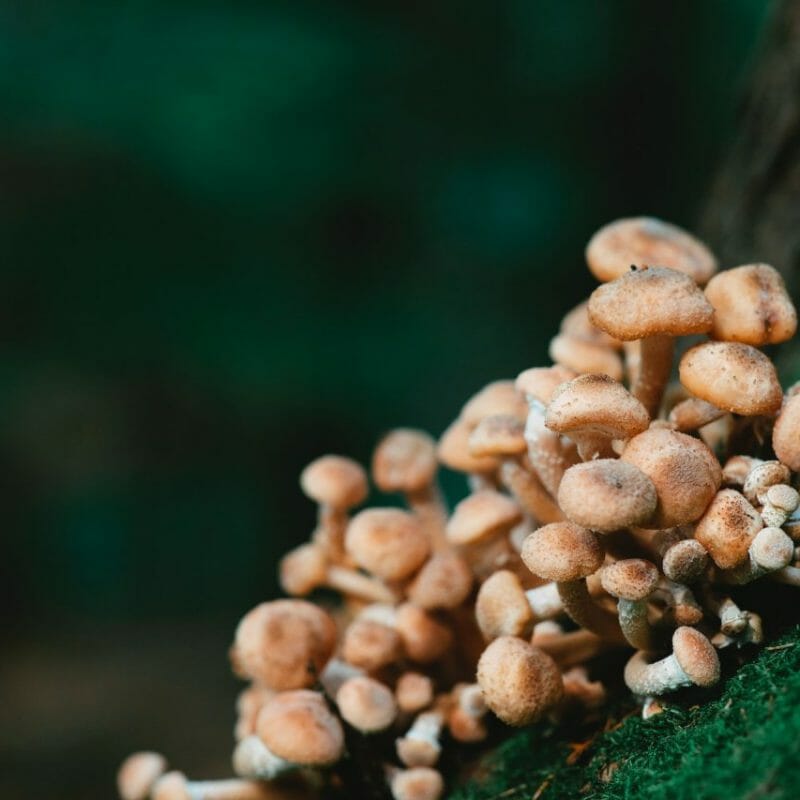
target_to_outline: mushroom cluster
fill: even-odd
[[[301,490],[318,506],[318,524],[309,540],[282,558],[279,578],[288,598],[264,602],[244,615],[229,653],[235,673],[249,683],[238,699],[233,764],[235,779],[191,782],[156,753],[134,753],[119,770],[121,800],[260,800],[311,794],[340,779],[337,767],[358,742],[381,764],[387,793],[396,800],[437,800],[445,785],[437,766],[444,747],[485,740],[493,716],[510,726],[527,725],[547,715],[591,711],[604,703],[605,688],[591,676],[596,657],[611,648],[629,648],[624,681],[649,715],[662,706],[655,698],[689,686],[710,687],[720,679],[719,649],[758,644],[764,639],[760,616],[735,604],[730,588],[758,581],[800,585],[797,544],[800,539],[800,384],[783,392],[773,364],[761,348],[790,340],[797,327],[796,313],[778,271],[761,263],[718,272],[713,254],[689,233],[653,218],[617,220],[596,233],[586,249],[588,267],[602,285],[565,317],[549,349],[554,365],[526,369],[514,380],[495,380],[472,397],[438,441],[418,429],[396,429],[379,441],[372,458],[371,479],[383,493],[403,495],[405,507],[360,508],[370,492],[367,471],[347,457],[327,455],[315,460],[300,475]],[[436,479],[440,465],[466,475],[470,493],[450,510]]]

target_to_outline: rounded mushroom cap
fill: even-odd
[[[165,772],[167,768],[167,760],[159,753],[143,751],[132,754],[123,761],[117,773],[117,787],[121,800],[147,800],[155,783]]]
[[[494,458],[473,456],[470,450],[469,441],[472,428],[462,419],[456,419],[441,436],[437,445],[437,456],[440,463],[453,470],[466,473],[492,473],[499,467],[499,461]]]
[[[577,524],[595,531],[610,532],[631,526],[644,525],[655,512],[657,501],[656,489],[649,477],[631,463],[613,459],[597,459],[572,466],[564,474],[558,490],[558,504],[567,518]]]
[[[387,729],[395,721],[398,711],[394,696],[390,689],[378,681],[366,676],[358,676],[345,681],[336,693],[336,703],[344,720],[362,733],[371,733]]]
[[[417,606],[427,609],[447,609],[459,607],[469,595],[473,582],[473,574],[466,560],[456,552],[444,550],[434,554],[420,569],[407,589],[406,593],[409,600]]]
[[[522,511],[514,501],[505,495],[490,489],[484,489],[469,495],[456,506],[447,524],[446,531],[447,538],[453,545],[466,545],[489,539],[507,532],[522,520]]]
[[[550,367],[536,367],[527,369],[518,375],[515,384],[517,390],[527,397],[532,397],[544,405],[548,405],[555,390],[559,385],[577,377],[577,373],[567,367],[557,364]]]
[[[527,725],[539,719],[561,700],[563,693],[563,684],[560,671],[556,663],[548,654],[518,637],[504,636],[494,640],[484,651],[479,660],[477,670],[477,680],[483,692],[488,707],[505,723],[514,726]]]
[[[359,566],[382,579],[392,581],[404,579],[416,571],[427,558],[430,550],[430,542],[418,517],[410,513],[395,508],[372,508],[359,512],[349,523],[345,538],[345,549]]]
[[[645,559],[623,559],[604,567],[601,572],[601,580],[603,588],[614,597],[627,600],[642,600],[648,597],[657,586],[659,579],[659,572],[655,565]]]
[[[594,573],[602,566],[604,558],[604,550],[598,537],[590,531],[570,522],[556,522],[544,526],[533,532],[525,539],[521,553],[521,558],[529,570],[536,575],[547,580],[562,582],[578,580]]]
[[[680,666],[693,683],[702,687],[708,687],[715,684],[720,678],[720,665],[716,650],[709,640],[701,633],[694,628],[686,627],[678,627],[674,633],[672,639],[673,653]]]
[[[701,577],[707,566],[709,557],[705,547],[698,541],[694,539],[685,539],[671,546],[664,554],[662,568],[666,577],[673,581],[683,584],[693,583]]]
[[[590,271],[602,282],[615,280],[633,265],[639,266],[652,265],[667,267],[687,274],[698,284],[705,284],[717,269],[716,259],[703,243],[679,227],[652,217],[622,218],[605,226],[594,234],[586,247],[586,258]]]
[[[620,383],[605,375],[587,374],[559,386],[553,394],[546,412],[545,423],[548,428],[561,434],[593,433],[613,439],[627,439],[647,429],[650,419],[645,407]]]
[[[621,460],[633,464],[649,477],[655,487],[658,499],[655,513],[648,524],[652,529],[664,529],[685,524],[697,520],[708,506],[721,483],[721,468],[716,458],[706,445],[693,437],[664,428],[652,428],[637,435],[628,442],[621,456]]]
[[[484,581],[478,593],[475,606],[475,616],[481,632],[487,640],[506,635],[513,636],[523,636],[533,619],[533,614],[518,576],[508,570],[499,570]]]
[[[185,775],[178,771],[173,771],[165,774],[157,780],[152,788],[152,792],[150,796],[152,800],[191,800],[191,796],[188,789],[188,783]]]
[[[409,671],[403,673],[398,680],[395,689],[397,704],[401,711],[409,713],[415,713],[427,707],[433,702],[434,694],[433,680],[428,676],[418,672]]]
[[[705,294],[715,311],[711,337],[719,340],[740,342],[758,347],[787,341],[794,336],[797,326],[797,314],[781,276],[773,267],[765,264],[752,264],[724,271],[713,277],[706,287]]]
[[[439,800],[444,790],[444,783],[441,774],[436,770],[429,767],[414,767],[407,769],[399,770],[392,775],[390,782],[390,789],[394,800]]]
[[[371,672],[375,671],[396,661],[402,656],[402,644],[400,634],[393,628],[372,619],[355,619],[347,628],[344,634],[342,644],[342,656],[346,662]]]
[[[524,437],[524,422],[517,417],[510,415],[494,415],[483,418],[473,430],[469,438],[469,447],[472,454],[479,457],[484,456],[496,457],[513,456],[525,453],[527,449],[527,443]]]
[[[346,509],[357,505],[364,501],[368,493],[368,480],[365,470],[356,462],[350,458],[334,455],[326,455],[315,460],[306,467],[301,474],[300,485],[305,495],[319,504],[339,509]]]
[[[679,363],[679,380],[690,392],[724,410],[748,416],[775,413],[780,408],[783,396],[774,366],[767,356],[749,345],[732,342],[705,342],[693,347],[684,354]]]
[[[459,416],[467,425],[471,429],[485,417],[500,414],[512,415],[524,421],[527,415],[527,404],[521,395],[516,389],[513,380],[498,380],[487,385],[477,393],[464,405]]]
[[[622,380],[624,370],[622,360],[616,351],[609,347],[591,342],[564,334],[559,334],[551,340],[548,350],[549,355],[553,361],[580,374],[589,373],[605,374],[616,380]]]
[[[232,657],[239,671],[269,688],[280,691],[305,687],[312,685],[331,655],[336,643],[336,626],[329,614],[314,604],[300,600],[276,600],[258,605],[244,616],[237,627]]]
[[[380,441],[373,454],[372,473],[375,484],[384,492],[414,492],[422,490],[433,483],[438,467],[435,440],[425,432],[413,429],[401,428],[390,432]]]
[[[740,493],[732,489],[723,489],[717,493],[702,518],[698,521],[695,531],[695,539],[705,547],[714,563],[722,569],[728,569],[744,562],[748,557],[748,550],[756,535],[763,528],[763,522],[759,513]]]
[[[319,545],[308,543],[298,546],[289,552],[281,559],[279,567],[279,578],[281,586],[287,594],[294,596],[305,596],[325,582],[327,573],[327,559],[323,550]]]
[[[771,527],[765,527],[755,536],[750,549],[754,561],[762,568],[769,571],[781,569],[792,562],[794,555],[794,544],[791,539],[781,528]]]
[[[329,709],[320,693],[307,690],[296,690],[279,693],[266,704],[259,714],[257,722],[257,734],[271,752],[291,763],[301,765],[323,765],[335,763],[341,757],[344,747],[344,733],[338,719]]]
[[[773,428],[772,443],[775,453],[782,463],[789,467],[794,472],[800,471],[800,394],[795,394],[786,398]]]
[[[789,515],[796,510],[800,504],[800,494],[797,490],[790,486],[785,484],[777,484],[769,487],[766,491],[766,502]]]
[[[453,635],[450,629],[425,610],[406,602],[398,607],[396,617],[396,627],[400,635],[407,657],[413,661],[421,663],[430,663],[441,658],[452,645]]]
[[[622,343],[599,329],[591,323],[588,311],[588,301],[584,301],[567,313],[561,321],[560,332],[566,336],[608,348],[621,349]]]
[[[787,466],[779,461],[770,460],[755,464],[746,475],[742,489],[743,494],[752,503],[763,503],[768,489],[774,485],[788,484],[791,478],[790,471]]]
[[[589,315],[593,324],[618,339],[628,341],[659,335],[675,336],[704,333],[712,327],[713,309],[700,288],[689,276],[675,270],[659,267],[645,267],[630,271],[611,282],[598,287],[592,294],[589,301]]]

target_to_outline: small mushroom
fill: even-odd
[[[450,609],[460,606],[467,598],[472,590],[473,576],[468,563],[464,557],[450,549],[434,553],[428,561],[422,566],[406,589],[407,598],[416,605],[427,610],[442,609]]]
[[[431,663],[441,658],[452,644],[453,635],[450,629],[429,612],[410,603],[404,603],[397,607],[377,604],[366,607],[359,615],[359,621],[371,621],[396,630],[400,637],[405,654],[412,660],[421,663]]]
[[[213,781],[189,781],[183,773],[174,771],[166,774],[157,781],[150,796],[154,800],[277,800],[282,796],[289,797],[257,780],[230,779]]]
[[[561,333],[551,340],[548,352],[552,360],[557,364],[572,370],[579,374],[594,373],[607,375],[615,380],[621,381],[623,377],[623,363],[618,353],[610,347],[594,342],[584,340],[568,334]]]
[[[402,640],[396,628],[382,622],[362,616],[352,621],[345,630],[342,640],[342,656],[347,663],[369,672],[374,672],[397,661],[402,656],[403,650]]]
[[[432,678],[419,672],[407,671],[398,678],[395,688],[396,701],[400,710],[405,713],[416,713],[430,706],[434,698],[434,690]]]
[[[472,490],[497,487],[495,474],[499,466],[497,459],[486,457],[479,458],[471,454],[469,446],[469,437],[474,426],[468,425],[463,419],[459,418],[452,423],[441,436],[437,444],[437,456],[441,464],[452,470],[466,474]]]
[[[728,570],[724,570],[721,574],[723,580],[732,584],[743,584],[748,583],[767,574],[787,567],[792,562],[794,555],[794,544],[789,536],[779,528],[765,527],[754,538],[748,549],[748,560]]]
[[[774,425],[772,436],[772,443],[775,453],[782,463],[795,472],[800,472],[800,392],[792,395],[787,394]]]
[[[648,621],[648,607],[647,600],[659,583],[659,571],[651,562],[641,559],[625,559],[606,566],[601,570],[602,587],[612,596],[618,599],[618,614],[620,627],[628,642],[635,648],[643,650],[652,650],[654,643],[653,631]]]
[[[161,754],[147,751],[135,753],[127,757],[119,768],[117,775],[117,787],[121,800],[147,800],[153,787],[158,780],[167,771],[167,761]]]
[[[723,467],[723,482],[726,487],[742,489],[749,474],[757,464],[765,463],[760,459],[754,458],[750,456],[740,455],[733,455],[727,459]]]
[[[432,767],[438,760],[442,749],[440,739],[445,720],[444,711],[440,708],[435,708],[418,714],[413,723],[404,736],[396,739],[396,749],[398,757],[403,764],[409,767]]]
[[[695,397],[690,397],[676,404],[669,413],[669,422],[672,428],[680,432],[694,432],[722,418],[726,412],[711,403]]]
[[[530,640],[531,644],[547,653],[558,664],[560,668],[565,669],[582,663],[596,656],[606,647],[607,643],[597,635],[585,629],[579,629],[565,632],[559,624],[551,620],[545,620],[535,625]]]
[[[234,731],[234,738],[239,741],[249,735],[255,733],[257,717],[263,707],[277,692],[257,683],[253,683],[239,694],[236,701],[237,719]],[[326,669],[331,662],[329,661]]]
[[[560,326],[560,333],[576,339],[615,350],[621,350],[623,345],[621,341],[615,339],[592,324],[588,310],[588,301],[584,301],[569,311],[562,319]]]
[[[762,505],[766,499],[766,492],[770,487],[783,484],[788,484],[790,480],[790,471],[785,465],[778,461],[772,460],[768,461],[761,461],[753,466],[746,476],[742,489],[744,496],[755,505]]]
[[[768,488],[765,494],[761,515],[766,526],[775,527],[782,527],[800,505],[800,494],[793,487],[783,484],[777,484]]]
[[[485,739],[488,734],[484,719],[488,709],[480,686],[476,683],[468,684],[461,683],[456,685],[451,694],[453,704],[447,716],[447,725],[451,735],[456,741],[468,743],[481,741]]]
[[[484,417],[501,414],[509,414],[516,417],[524,422],[527,411],[526,404],[521,394],[517,391],[513,380],[498,380],[488,384],[474,395],[470,399],[463,407],[459,416],[471,431]]]
[[[439,800],[444,791],[444,784],[442,776],[438,771],[428,767],[413,767],[406,769],[398,769],[390,766],[387,770],[387,778],[393,800]]]
[[[749,548],[758,532],[764,527],[761,517],[755,508],[738,492],[732,489],[723,489],[717,493],[703,516],[697,524],[695,531],[695,539],[703,545],[714,562],[720,569],[730,569],[746,561]]]
[[[336,694],[336,704],[343,719],[362,734],[370,734],[382,731],[391,726],[397,717],[398,709],[394,695],[390,689],[380,682],[367,676],[360,676],[349,679],[341,686]]]
[[[564,689],[565,699],[569,705],[576,706],[583,712],[601,707],[606,701],[607,695],[605,687],[602,682],[590,680],[588,672],[584,666],[574,666],[562,674]]]
[[[662,570],[667,578],[679,584],[692,584],[701,578],[707,568],[709,560],[708,552],[701,542],[694,539],[684,539],[669,546],[663,553]]]

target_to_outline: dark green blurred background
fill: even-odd
[[[225,649],[240,613],[276,593],[275,558],[311,532],[315,512],[296,487],[300,468],[319,453],[343,451],[365,461],[380,432],[401,423],[440,432],[480,385],[546,360],[547,343],[561,315],[592,288],[581,254],[591,231],[619,215],[649,212],[692,227],[733,128],[737,97],[769,6],[757,0],[683,0],[671,3],[504,0],[500,2],[74,2],[0,2],[0,452],[3,518],[0,797],[109,798],[115,764],[132,747],[164,748],[178,766],[201,776],[225,771],[237,684],[228,676]]]

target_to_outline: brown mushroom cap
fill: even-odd
[[[286,593],[293,596],[304,596],[310,593],[316,588],[324,584],[327,576],[328,562],[323,548],[313,543],[306,543],[295,548],[284,555],[280,562],[279,569],[280,584]]]
[[[484,417],[499,414],[506,414],[515,416],[524,422],[527,415],[527,405],[524,399],[516,389],[513,380],[498,380],[487,385],[472,397],[463,407],[459,417],[471,428],[478,424]]]
[[[419,491],[431,485],[435,478],[438,467],[435,441],[425,432],[413,429],[401,428],[390,432],[380,441],[373,454],[372,473],[375,484],[384,492],[401,492],[410,493]]]
[[[341,757],[344,747],[344,733],[338,719],[329,709],[320,693],[307,690],[296,690],[279,693],[267,703],[259,714],[257,722],[257,734],[270,751],[277,756],[297,765],[325,765],[335,763]]]
[[[300,478],[300,484],[305,495],[319,504],[339,509],[346,509],[362,503],[368,494],[368,479],[365,471],[358,463],[349,458],[335,455],[326,455],[315,460],[304,469]]]
[[[439,800],[444,790],[444,783],[441,774],[436,770],[429,767],[419,766],[397,771],[390,779],[390,789],[394,800]]]
[[[668,548],[663,557],[662,568],[666,577],[673,581],[683,584],[693,583],[701,577],[707,566],[709,557],[706,549],[700,542],[694,539],[687,539],[678,542]]]
[[[772,443],[775,453],[781,462],[796,472],[800,471],[800,394],[795,394],[787,397],[775,423],[772,436]]]
[[[407,597],[414,604],[426,609],[449,609],[461,605],[470,593],[473,582],[473,576],[468,563],[460,554],[449,550],[444,550],[434,554],[420,569],[407,589]]]
[[[527,449],[527,443],[524,437],[524,422],[512,415],[492,415],[483,418],[473,430],[469,438],[469,447],[472,455],[480,457],[484,456],[497,457],[515,456],[525,453]]]
[[[610,532],[626,527],[644,525],[655,512],[657,501],[656,489],[649,477],[632,464],[614,459],[597,459],[572,466],[565,472],[558,490],[558,503],[567,518],[577,524],[595,531]]]
[[[642,559],[623,559],[606,566],[601,570],[601,580],[603,588],[614,597],[627,600],[642,600],[648,597],[657,586],[659,579],[658,569],[649,561]]]
[[[718,461],[705,444],[685,434],[662,428],[652,428],[630,439],[623,451],[621,459],[637,467],[648,476],[655,486],[658,499],[655,513],[648,524],[654,529],[663,529],[688,523],[698,519],[711,501],[721,482],[721,469]]]
[[[398,709],[394,696],[390,689],[378,681],[366,676],[358,676],[345,681],[336,693],[336,703],[344,720],[362,733],[371,733],[384,730],[390,726],[397,717]]]
[[[117,774],[117,787],[121,800],[147,800],[156,781],[166,772],[167,766],[166,759],[160,753],[142,751],[132,754],[122,763]]]
[[[679,365],[680,381],[690,392],[724,410],[744,415],[774,414],[780,408],[783,396],[774,366],[767,356],[749,345],[732,342],[706,342],[693,347],[684,354]]]
[[[622,343],[599,329],[591,323],[588,311],[588,301],[584,301],[567,313],[561,321],[560,332],[569,337],[579,339],[597,345],[618,350],[622,348]]]
[[[469,443],[472,426],[468,425],[463,419],[456,419],[441,436],[437,445],[437,456],[440,463],[453,470],[466,473],[489,473],[495,471],[499,466],[499,461],[494,458],[473,456],[470,450]]]
[[[489,708],[504,722],[513,726],[523,726],[536,721],[561,700],[563,693],[563,684],[560,671],[555,661],[543,651],[516,637],[504,636],[494,640],[481,655],[477,670],[477,679]]]
[[[383,580],[402,580],[416,571],[427,558],[430,550],[430,542],[418,517],[410,513],[395,508],[372,508],[359,512],[349,523],[345,538],[345,549],[359,566]]]
[[[586,247],[586,259],[591,272],[602,282],[615,280],[633,265],[639,266],[652,265],[667,267],[685,273],[700,285],[707,282],[717,269],[716,259],[703,243],[679,227],[652,217],[638,217],[621,219],[606,225],[594,234]]]
[[[365,618],[353,620],[347,628],[342,639],[342,656],[346,662],[370,672],[375,671],[396,661],[402,656],[402,642],[399,633],[393,628],[374,620]]]
[[[468,496],[456,506],[447,524],[446,533],[448,540],[455,545],[466,545],[486,540],[508,531],[522,520],[522,511],[512,499],[494,490],[484,489]]]
[[[794,544],[787,534],[780,528],[772,527],[764,527],[754,538],[751,550],[756,563],[765,570],[773,571],[787,566],[792,560],[794,553]]]
[[[660,335],[676,336],[708,332],[712,326],[713,309],[700,288],[690,277],[674,270],[660,267],[648,267],[630,271],[611,282],[598,287],[592,294],[589,301],[589,314],[593,324],[619,340],[628,341]]]
[[[645,407],[618,382],[605,375],[590,374],[581,376],[559,386],[555,391],[547,408],[545,423],[549,429],[564,434],[590,433],[614,439],[627,439],[647,429],[650,419]]]
[[[767,490],[774,485],[788,484],[791,479],[790,470],[785,464],[775,460],[769,460],[754,464],[746,476],[742,488],[742,493],[753,504],[763,504]]]
[[[450,629],[425,610],[410,603],[405,603],[398,607],[396,615],[396,627],[402,640],[405,651],[409,659],[421,663],[430,663],[442,657],[452,645],[453,635]]]
[[[395,688],[395,693],[398,706],[402,712],[413,713],[420,711],[428,706],[433,702],[434,694],[433,680],[428,676],[418,672],[409,671],[400,675]]]
[[[722,272],[713,277],[706,287],[705,294],[714,308],[714,320],[711,335],[714,339],[744,343],[758,347],[787,341],[794,336],[797,326],[797,314],[781,276],[773,267],[765,264],[751,264]]]
[[[716,650],[707,638],[701,633],[693,628],[687,627],[678,627],[672,637],[673,653],[680,666],[696,686],[707,687],[713,685],[720,679],[720,665]]]
[[[598,537],[590,531],[570,522],[556,522],[542,527],[530,534],[523,543],[521,558],[529,570],[536,575],[547,580],[562,582],[578,580],[594,573],[602,566],[604,558],[604,550]]]
[[[244,616],[237,627],[233,655],[236,667],[246,675],[272,689],[280,691],[305,687],[312,685],[331,655],[336,644],[336,626],[330,615],[314,604],[300,600],[276,600],[258,605]]]
[[[546,406],[550,401],[553,393],[559,385],[578,377],[576,372],[561,365],[557,364],[550,367],[538,367],[530,368],[520,373],[517,378],[515,384],[518,391],[527,396],[531,396]]]
[[[703,545],[716,565],[721,568],[728,569],[744,562],[748,556],[748,549],[756,535],[764,526],[761,517],[754,507],[738,492],[732,489],[723,489],[717,493],[703,516],[697,524],[695,531],[695,539]]]
[[[486,639],[493,639],[502,636],[522,636],[533,620],[533,614],[518,576],[508,570],[498,570],[483,582],[478,593],[475,605],[475,615],[479,628]]]
[[[553,361],[578,373],[590,373],[605,374],[616,380],[622,380],[624,370],[622,360],[616,351],[609,347],[591,342],[564,334],[559,334],[550,341],[548,352]]]

